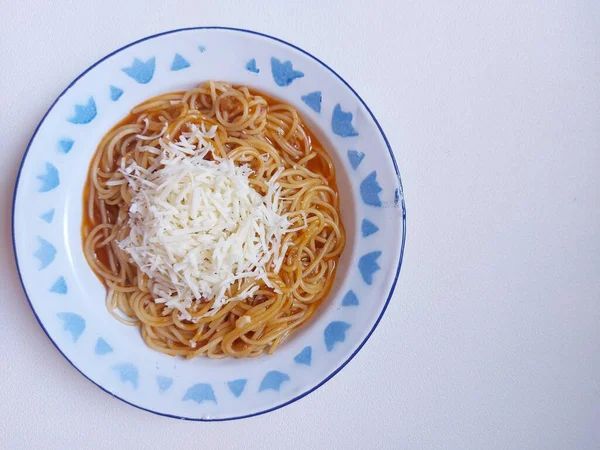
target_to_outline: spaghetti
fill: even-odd
[[[237,357],[254,357],[264,353],[271,353],[294,331],[310,318],[331,289],[340,256],[345,244],[345,234],[339,211],[339,198],[333,161],[303,122],[294,108],[244,87],[236,87],[226,83],[209,81],[188,91],[165,94],[151,99],[135,107],[128,116],[103,137],[92,160],[84,193],[84,214],[82,232],[84,254],[91,268],[107,288],[106,305],[111,314],[122,323],[139,327],[146,345],[163,353],[191,358],[202,355],[212,358]],[[215,299],[196,297],[184,316],[177,309],[158,302],[152,290],[154,281],[134,261],[121,244],[130,234],[131,204],[135,194],[122,169],[133,163],[143,169],[152,171],[161,165],[161,152],[166,142],[177,142],[193,127],[216,130],[209,140],[212,151],[206,159],[231,160],[235,165],[250,167],[249,184],[259,194],[264,197],[275,178],[280,188],[279,213],[290,218],[294,226],[280,239],[284,251],[277,272],[270,263],[266,280],[254,280],[257,286],[249,297],[228,302],[211,311]],[[229,285],[226,295],[232,299],[249,285],[243,281]]]

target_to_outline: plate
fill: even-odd
[[[261,414],[289,404],[315,390],[345,366],[365,343],[382,317],[398,279],[405,241],[406,215],[400,175],[389,144],[377,120],[362,99],[338,74],[314,56],[279,39],[247,30],[209,27],[174,30],[144,38],[107,55],[76,78],[51,106],[36,129],[26,151],[16,183],[13,211],[13,243],[21,282],[34,313],[47,335],[64,357],[89,380],[112,395],[136,407],[165,416],[195,420],[228,420]],[[294,105],[334,159],[338,175],[342,216],[348,236],[332,292],[309,322],[269,356],[241,360],[178,359],[153,351],[144,344],[137,328],[125,326],[113,319],[105,308],[105,290],[86,263],[81,244],[82,192],[90,160],[102,136],[137,104],[160,93],[188,89],[210,78],[249,86]]]

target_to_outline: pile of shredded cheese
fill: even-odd
[[[191,319],[188,310],[195,301],[215,301],[207,315],[211,315],[228,302],[251,297],[259,288],[257,281],[261,280],[268,286],[273,287],[266,275],[268,271],[278,272],[288,247],[280,244],[285,234],[303,227],[292,229],[287,214],[280,214],[281,188],[276,180],[283,169],[278,170],[268,182],[268,193],[263,197],[248,184],[252,170],[247,166],[235,166],[231,160],[215,158],[211,162],[204,157],[214,149],[209,141],[215,136],[216,126],[207,131],[190,124],[190,131],[183,133],[176,143],[160,137],[160,155],[153,166],[145,169],[132,162],[123,162],[120,169],[134,194],[129,211],[130,234],[119,245],[152,281],[151,288],[155,301],[180,311],[180,319]],[[234,297],[227,297],[227,291],[234,283],[246,287]],[[145,146],[146,151],[158,152],[155,147]]]

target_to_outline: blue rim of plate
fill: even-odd
[[[217,422],[243,419],[261,415],[280,409],[301,399],[322,386],[343,369],[360,351],[374,332],[386,311],[395,289],[400,273],[404,253],[406,237],[406,209],[403,188],[399,169],[390,144],[381,126],[372,111],[356,91],[338,73],[325,63],[310,53],[297,46],[286,41],[267,34],[240,28],[216,26],[204,26],[180,28],[155,34],[140,39],[123,46],[101,58],[78,75],[60,94],[45,113],[36,128],[27,146],[18,170],[14,189],[11,216],[11,231],[13,251],[20,282],[30,307],[40,326],[48,338],[59,352],[79,373],[96,386],[113,397],[135,408],[161,416],[183,420],[206,422]],[[23,166],[29,152],[31,145],[44,121],[61,97],[81,78],[99,64],[116,54],[136,44],[162,36],[192,30],[212,30],[210,29],[240,32],[259,36],[273,40],[297,50],[316,61],[332,73],[355,95],[371,116],[384,140],[391,158],[398,181],[402,211],[402,238],[400,254],[397,268],[390,291],[380,314],[365,338],[350,356],[344,362],[322,381],[312,388],[281,404],[261,411],[246,415],[222,418],[208,419],[183,417],[164,413],[145,408],[130,402],[118,396],[96,383],[75,365],[62,351],[51,337],[38,316],[29,298],[22,276],[16,249],[15,226],[15,208],[16,196]]]

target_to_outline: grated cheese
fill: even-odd
[[[267,271],[279,272],[288,246],[280,244],[283,236],[293,228],[286,214],[280,214],[281,188],[276,181],[284,168],[279,169],[267,183],[268,193],[263,197],[250,186],[249,180],[252,170],[247,166],[236,166],[231,160],[214,157],[214,161],[205,160],[205,156],[214,149],[210,141],[216,134],[216,126],[206,130],[190,124],[190,132],[183,132],[177,143],[158,138],[162,153],[153,166],[145,169],[133,162],[121,164],[120,170],[133,192],[129,213],[130,234],[119,245],[152,281],[151,288],[156,302],[178,310],[182,319],[190,319],[189,308],[197,301],[215,301],[207,315],[212,315],[225,303],[250,297],[259,289],[258,279],[274,289],[267,276]],[[241,286],[249,282],[235,297],[228,297],[228,290],[235,283]]]

